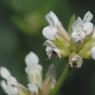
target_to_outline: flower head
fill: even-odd
[[[17,87],[18,83],[16,79],[15,80],[15,76],[14,78],[7,69],[8,68],[2,67],[0,69],[0,74],[2,78],[3,78],[5,79],[1,81],[1,85],[3,89],[6,93],[6,94],[11,95],[18,95],[18,88]]]
[[[15,77],[11,75],[11,74],[7,68],[3,67],[0,68],[0,76],[4,79],[1,82],[1,86],[5,92],[6,94],[11,95],[48,95],[53,87],[55,86],[56,79],[55,77],[55,73],[54,66],[51,65],[48,70],[46,75],[44,79],[43,80],[42,67],[39,63],[39,59],[37,55],[33,52],[30,52],[30,53],[26,55],[25,59],[26,65],[25,71],[28,77],[29,83],[28,82],[27,87],[25,87],[20,83],[17,81]]]
[[[71,29],[71,33],[69,34],[62,25],[58,18],[57,17],[54,13],[50,11],[51,12],[46,15],[46,20],[48,21],[49,25],[44,28],[42,32],[44,37],[47,39],[44,43],[44,44],[46,47],[46,49],[45,49],[49,59],[51,59],[53,55],[54,57],[56,56],[60,58],[63,58],[68,57],[70,58],[69,63],[71,67],[74,67],[74,65],[76,65],[75,67],[79,68],[80,68],[83,62],[83,59],[86,58],[90,58],[91,55],[93,59],[95,59],[94,56],[95,54],[91,52],[94,51],[92,47],[93,47],[93,43],[95,43],[95,39],[94,35],[95,33],[92,22],[91,21],[93,17],[92,13],[89,11],[84,15],[83,19],[80,17],[79,17],[76,19],[74,21],[71,25],[70,27]],[[72,57],[72,59],[70,56],[73,54],[77,54]]]
[[[92,25],[91,21],[93,17],[92,13],[89,11],[84,15],[83,21],[79,16],[77,19],[73,24],[72,27],[73,32],[72,32],[71,36],[74,42],[79,42],[80,41],[82,43],[84,41],[85,37],[90,35],[93,31],[93,23]]]
[[[65,41],[67,44],[69,43],[71,38],[70,37],[68,33],[66,31],[57,17],[54,13],[55,12],[50,11],[46,16],[46,19],[49,24],[49,25],[45,27],[42,31],[43,35],[47,40],[47,42],[46,40],[44,44],[46,47],[46,51],[49,58],[50,60],[53,54],[54,56],[54,54],[58,56],[60,59],[61,57],[61,53],[63,52],[61,52],[59,47],[57,46],[60,45],[56,43],[58,42],[59,40],[61,44],[62,43],[63,46]],[[68,49],[68,46],[67,47]]]
[[[26,64],[25,72],[27,73],[28,77],[30,83],[37,85],[40,87],[41,86],[42,78],[42,67],[39,63],[38,65],[39,61],[39,59],[37,55],[35,53],[31,52],[26,56],[25,60]]]

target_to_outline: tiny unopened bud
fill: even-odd
[[[78,55],[74,55],[69,58],[69,63],[72,68],[75,67],[76,68],[80,68],[82,66],[83,62],[82,57],[81,57]]]

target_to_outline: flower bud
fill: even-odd
[[[72,68],[75,67],[76,68],[80,68],[82,66],[83,62],[82,57],[78,56],[80,55],[74,54],[70,56],[69,59],[69,63]]]

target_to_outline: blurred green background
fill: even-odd
[[[44,67],[44,72],[46,72],[48,65],[52,64],[50,63],[56,63],[58,66],[58,70],[63,69],[62,67],[65,62],[63,59],[62,61],[56,60],[52,61],[54,60],[49,61],[45,52],[45,47],[42,45],[45,39],[44,38],[42,35],[42,31],[43,27],[47,25],[47,23],[44,17],[50,10],[54,11],[58,17],[59,17],[63,24],[66,29],[67,29],[69,20],[72,15],[75,14],[81,16],[82,16],[89,10],[95,15],[95,6],[94,0],[0,0],[0,66],[6,66],[12,73],[22,84],[26,85],[27,81],[26,75],[24,71],[25,65],[24,59],[27,53],[31,51],[33,51],[38,54],[38,55],[40,59],[40,65],[41,63]],[[91,60],[86,60],[85,63],[82,68],[74,71],[73,73],[61,88],[59,92],[58,91],[58,95],[68,95],[95,95],[95,62]],[[0,89],[0,95],[6,95],[2,90],[1,86]],[[94,17],[93,22],[95,21],[95,16]],[[59,72],[61,71],[57,71],[57,73]]]

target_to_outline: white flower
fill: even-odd
[[[71,35],[72,38],[75,43],[79,42],[78,43],[80,42],[81,44],[85,38],[85,33],[81,31],[77,31],[79,32],[73,32]]]
[[[91,34],[93,31],[93,23],[92,25],[91,21],[93,17],[92,13],[89,11],[84,15],[83,22],[83,29],[85,33],[87,36]]]
[[[3,78],[5,79],[1,81],[1,85],[6,94],[11,95],[18,95],[18,91],[17,84],[18,84],[16,78],[15,80],[15,76],[14,78],[10,73],[5,67],[1,67],[0,70],[0,74],[2,78]],[[5,72],[4,73],[4,71],[5,71]]]
[[[83,22],[81,18],[79,16],[76,21],[73,23],[72,28],[73,31],[71,35],[72,40],[76,43],[79,42],[83,42],[83,41],[85,38],[85,33],[84,33],[82,28]]]
[[[73,24],[72,27],[73,32],[72,32],[71,36],[74,42],[80,42],[78,41],[84,42],[82,41],[86,38],[85,37],[90,35],[93,31],[93,23],[92,25],[91,21],[93,17],[93,14],[92,16],[91,12],[88,11],[85,15],[83,19],[83,21],[79,16],[77,19]]]
[[[51,12],[46,15],[46,19],[49,24],[49,25],[44,28],[42,32],[45,38],[49,40],[55,40],[56,36],[58,31],[57,26],[60,26],[60,23],[56,15],[51,11],[49,11]]]
[[[38,94],[38,89],[37,85],[32,84],[28,84],[29,91],[30,91],[35,94]]]
[[[91,49],[91,56],[93,59],[94,61],[95,59],[95,47],[94,45]]]
[[[59,49],[57,48],[55,44],[52,44],[54,43],[49,40],[46,40],[44,43],[44,44],[46,47],[46,52],[48,56],[49,59],[51,59],[51,57],[56,57],[56,56],[60,58],[61,58],[61,53]]]
[[[85,33],[87,36],[91,34],[93,31],[93,24],[91,22],[87,22],[83,24],[83,29]]]
[[[31,52],[26,56],[25,60],[26,64],[25,72],[27,73],[29,81],[31,84],[34,84],[40,87],[42,83],[42,66],[39,64],[38,63],[39,61],[37,60],[39,60],[37,55],[35,53]]]
[[[57,17],[54,13],[55,12],[50,11],[46,16],[46,19],[49,24],[49,25],[44,28],[42,32],[44,37],[49,40],[55,40],[55,39],[57,35],[60,35],[67,41],[71,40],[70,39],[70,37],[66,31]]]
[[[31,64],[38,64],[39,63],[39,59],[37,55],[33,52],[30,52],[25,58],[26,65],[30,66],[29,65],[31,66]]]

